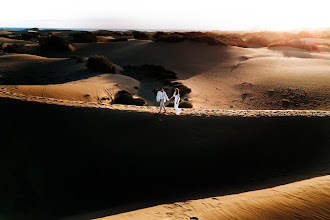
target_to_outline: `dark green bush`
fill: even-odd
[[[172,80],[173,79],[164,79],[163,82],[164,85],[168,85],[171,84]]]
[[[170,102],[165,106],[168,107],[174,107],[174,102]]]
[[[38,38],[39,42],[40,48],[44,50],[52,50],[60,52],[71,52],[75,49],[69,43],[67,40],[62,37],[55,35],[50,35],[50,36]]]
[[[193,108],[193,106],[191,102],[189,101],[183,101],[179,103],[179,108]]]
[[[181,95],[182,96],[184,96],[190,93],[191,93],[191,89],[184,85],[180,82],[174,82],[170,84],[170,88],[171,86],[172,88],[171,92],[174,92],[174,89],[177,88],[178,88]]]
[[[35,32],[29,32],[27,33],[22,33],[18,38],[18,39],[25,40],[37,39],[39,36],[39,34]]]
[[[197,42],[204,42],[210,45],[215,45],[228,46],[228,44],[221,40],[216,38],[215,36],[209,35],[197,35],[193,36],[189,36],[188,39],[189,40]]]
[[[0,37],[9,38],[10,38],[10,36],[5,34],[0,34]]]
[[[198,42],[202,42],[206,43],[210,45],[218,45],[227,46],[228,44],[220,38],[218,38],[216,34],[200,32],[178,32],[170,33],[158,32],[154,35],[153,39],[156,41],[173,42],[180,42],[186,40],[188,40]]]
[[[97,42],[97,39],[96,34],[95,34],[91,32],[86,31],[82,31],[82,32],[75,33],[70,36],[73,36],[73,41],[76,43],[90,43]]]
[[[4,53],[3,48],[4,50],[4,44],[2,43],[0,43],[0,54]]]
[[[183,101],[179,103],[179,108],[193,108],[193,106],[191,102],[189,101]],[[174,107],[174,102],[171,102],[166,105],[168,107]]]
[[[113,32],[112,31],[104,30],[99,30],[92,32],[97,36],[111,36]]]
[[[153,39],[156,39],[164,35],[166,35],[166,33],[165,32],[161,32],[160,31],[156,32],[153,36]]]
[[[114,70],[113,63],[105,57],[104,56],[94,55],[95,56],[91,56],[87,61],[87,65],[86,63],[87,68],[97,72],[105,72],[114,73]]]
[[[133,37],[138,40],[147,40],[151,38],[146,34],[146,33],[138,31],[134,31],[132,34]]]
[[[18,53],[17,49],[13,46],[11,45],[7,45],[3,50],[4,52],[9,53]]]
[[[181,42],[185,40],[185,37],[181,36],[183,35],[175,34],[164,34],[166,35],[161,35],[157,38],[154,40],[159,41],[168,42],[170,43]]]
[[[177,78],[176,73],[172,71],[165,69],[164,67],[150,64],[143,64],[145,65],[137,66],[124,66],[124,67],[126,74],[127,75],[131,76],[132,71],[133,72],[136,74],[141,75],[139,76],[143,75],[148,78],[151,78],[164,83],[162,84],[170,84],[172,80],[178,79]],[[139,78],[135,76],[133,76],[136,78]]]
[[[127,38],[119,37],[121,38],[117,38],[109,40],[111,42],[117,42],[124,41],[128,41],[128,39]]]
[[[132,94],[124,90],[120,91],[119,91],[116,96],[117,96],[114,101],[115,104],[122,104],[131,105],[144,106],[146,104],[145,100],[141,98],[134,98]]]

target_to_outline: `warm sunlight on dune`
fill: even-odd
[[[166,204],[112,216],[101,218],[98,220],[142,220],[147,219],[152,220],[165,219],[169,220],[182,219],[218,220],[243,219],[247,220],[260,219],[271,219],[275,220],[280,219],[328,219],[330,216],[329,208],[330,200],[330,176],[324,176],[272,188],[263,190],[254,191],[233,195],[196,200],[192,200],[184,202],[179,202],[172,204]]]

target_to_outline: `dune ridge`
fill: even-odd
[[[288,116],[324,117],[330,117],[330,111],[314,110],[230,110],[208,109],[182,109],[181,115],[187,115],[207,117],[231,116],[244,117],[265,117]],[[80,107],[99,108],[104,108],[113,110],[128,111],[142,112],[157,113],[159,109],[157,106],[137,106],[131,105],[113,104],[99,103],[95,102],[77,101],[73,101],[44,97],[34,96],[17,93],[8,90],[6,86],[0,86],[0,97],[8,98],[17,99],[24,101],[31,101],[52,104],[70,106]],[[166,107],[170,110],[165,114],[174,114],[174,108],[170,107]]]
[[[100,220],[128,220],[132,219],[141,220],[139,219],[158,220],[163,219],[169,220],[186,219],[211,220],[244,219],[248,220],[257,219],[320,219],[330,219],[330,175],[325,176],[314,178],[271,188],[237,194],[196,200],[192,200],[184,202],[178,202],[171,204],[166,204],[106,217],[98,218]]]

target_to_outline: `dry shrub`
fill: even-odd
[[[78,43],[90,43],[97,42],[97,38],[95,33],[90,32],[86,31],[83,31],[76,33],[70,35],[73,36],[73,42]]]
[[[140,98],[134,98],[133,95],[125,90],[124,90],[117,92],[117,98],[115,98],[114,103],[117,104],[135,105],[139,106],[143,106],[147,103],[146,102],[144,99]]]
[[[67,40],[60,36],[54,35],[50,35],[50,36],[38,38],[39,42],[39,45],[42,50],[47,50],[47,51],[51,50],[61,52],[73,52],[74,50],[74,48]]]
[[[97,55],[92,55],[87,61],[87,65],[86,63],[87,68],[93,70],[91,71],[102,72],[114,73],[114,69],[113,64],[110,60],[109,61],[106,57]]]

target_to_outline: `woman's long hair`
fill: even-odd
[[[177,95],[181,95],[179,93],[179,89],[177,88],[175,88],[175,93],[173,94]]]

